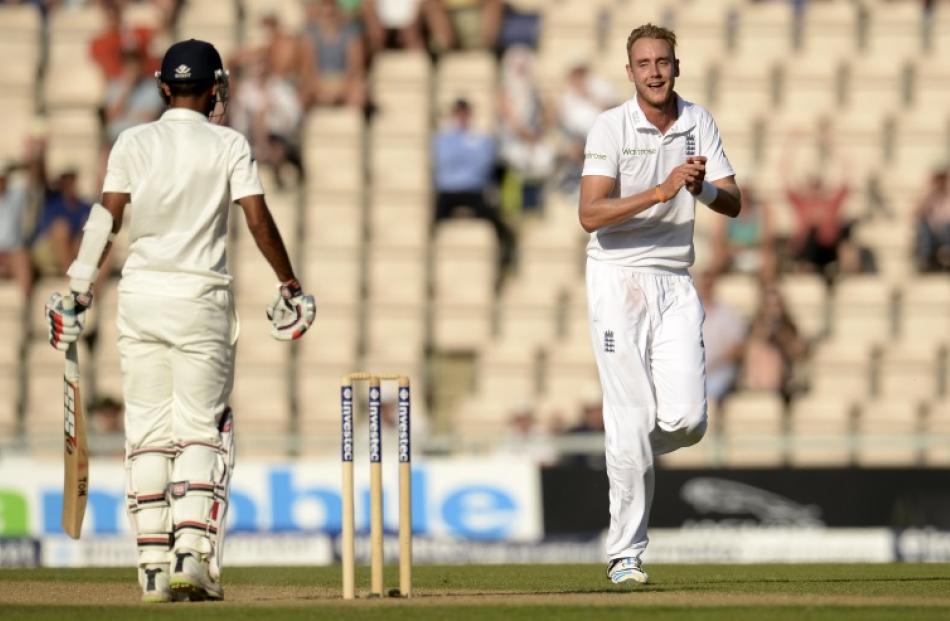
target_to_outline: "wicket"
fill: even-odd
[[[410,380],[407,376],[395,374],[375,374],[359,372],[344,375],[341,384],[342,525],[342,586],[344,599],[355,599],[355,526],[353,448],[353,383],[365,379],[369,385],[369,402],[370,510],[371,571],[370,597],[383,597],[383,504],[381,423],[380,419],[381,397],[381,382],[385,380],[398,381],[398,419],[397,423],[399,470],[399,589],[389,592],[393,596],[411,597],[412,533],[411,500]]]

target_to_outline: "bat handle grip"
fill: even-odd
[[[72,381],[78,381],[79,376],[78,363],[78,351],[76,343],[71,343],[68,348],[65,355],[66,358],[65,371],[66,378]],[[75,309],[75,299],[73,293],[70,291],[63,297],[62,304],[64,312],[69,314],[73,314]]]

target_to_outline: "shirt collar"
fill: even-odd
[[[164,112],[161,117],[161,120],[166,121],[208,121],[208,117],[196,111],[185,108],[175,107],[177,108],[171,108]]]
[[[638,130],[651,131],[655,133],[659,133],[657,128],[649,121],[639,104],[638,98],[635,93],[631,101],[634,115],[635,125]],[[685,101],[679,95],[674,93],[676,97],[677,105],[677,118],[667,132],[669,134],[678,132],[680,127],[687,126],[691,126],[691,119],[688,118],[688,110],[685,105]]]

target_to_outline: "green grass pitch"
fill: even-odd
[[[367,599],[368,569],[360,568],[357,577],[359,600],[346,603],[340,599],[340,568],[226,568],[224,602],[139,605],[133,569],[27,570],[0,570],[0,618],[9,621],[24,619],[90,620],[117,619],[273,620],[322,619],[364,620],[479,619],[518,619],[570,620],[634,618],[657,620],[705,619],[773,621],[808,619],[884,620],[950,619],[950,564],[831,564],[819,565],[650,565],[651,584],[645,587],[611,585],[606,579],[601,565],[415,566],[413,599]],[[397,584],[396,567],[387,568],[387,589]]]

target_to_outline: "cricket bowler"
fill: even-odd
[[[601,114],[588,135],[579,203],[579,222],[591,236],[587,249],[586,281],[590,332],[602,387],[610,519],[606,545],[609,580],[645,584],[649,579],[640,561],[647,544],[647,527],[654,486],[654,457],[699,442],[707,427],[703,333],[704,311],[687,269],[694,263],[693,228],[697,201],[719,213],[735,218],[740,210],[740,193],[714,121],[707,110],[678,96],[673,87],[679,72],[674,32],[648,23],[632,31],[627,42],[627,77],[635,85],[635,97]]]
[[[242,207],[250,233],[280,282],[275,301],[267,311],[275,339],[297,340],[313,322],[316,310],[313,296],[304,295],[267,205],[250,146],[241,133],[209,121],[217,103],[228,104],[228,74],[212,44],[192,39],[170,46],[155,77],[168,109],[157,121],[125,130],[119,136],[108,159],[101,204],[95,204],[86,223],[79,253],[68,271],[76,312],[64,312],[62,295],[54,293],[47,305],[51,344],[62,351],[78,339],[82,329],[82,313],[92,302],[91,287],[128,205],[130,212],[130,246],[118,290],[118,330],[125,405],[127,508],[137,536],[139,582],[144,602],[222,600],[220,574],[229,482],[233,465],[233,418],[227,402],[233,386],[234,358],[238,328],[226,255],[229,208],[234,201]]]

